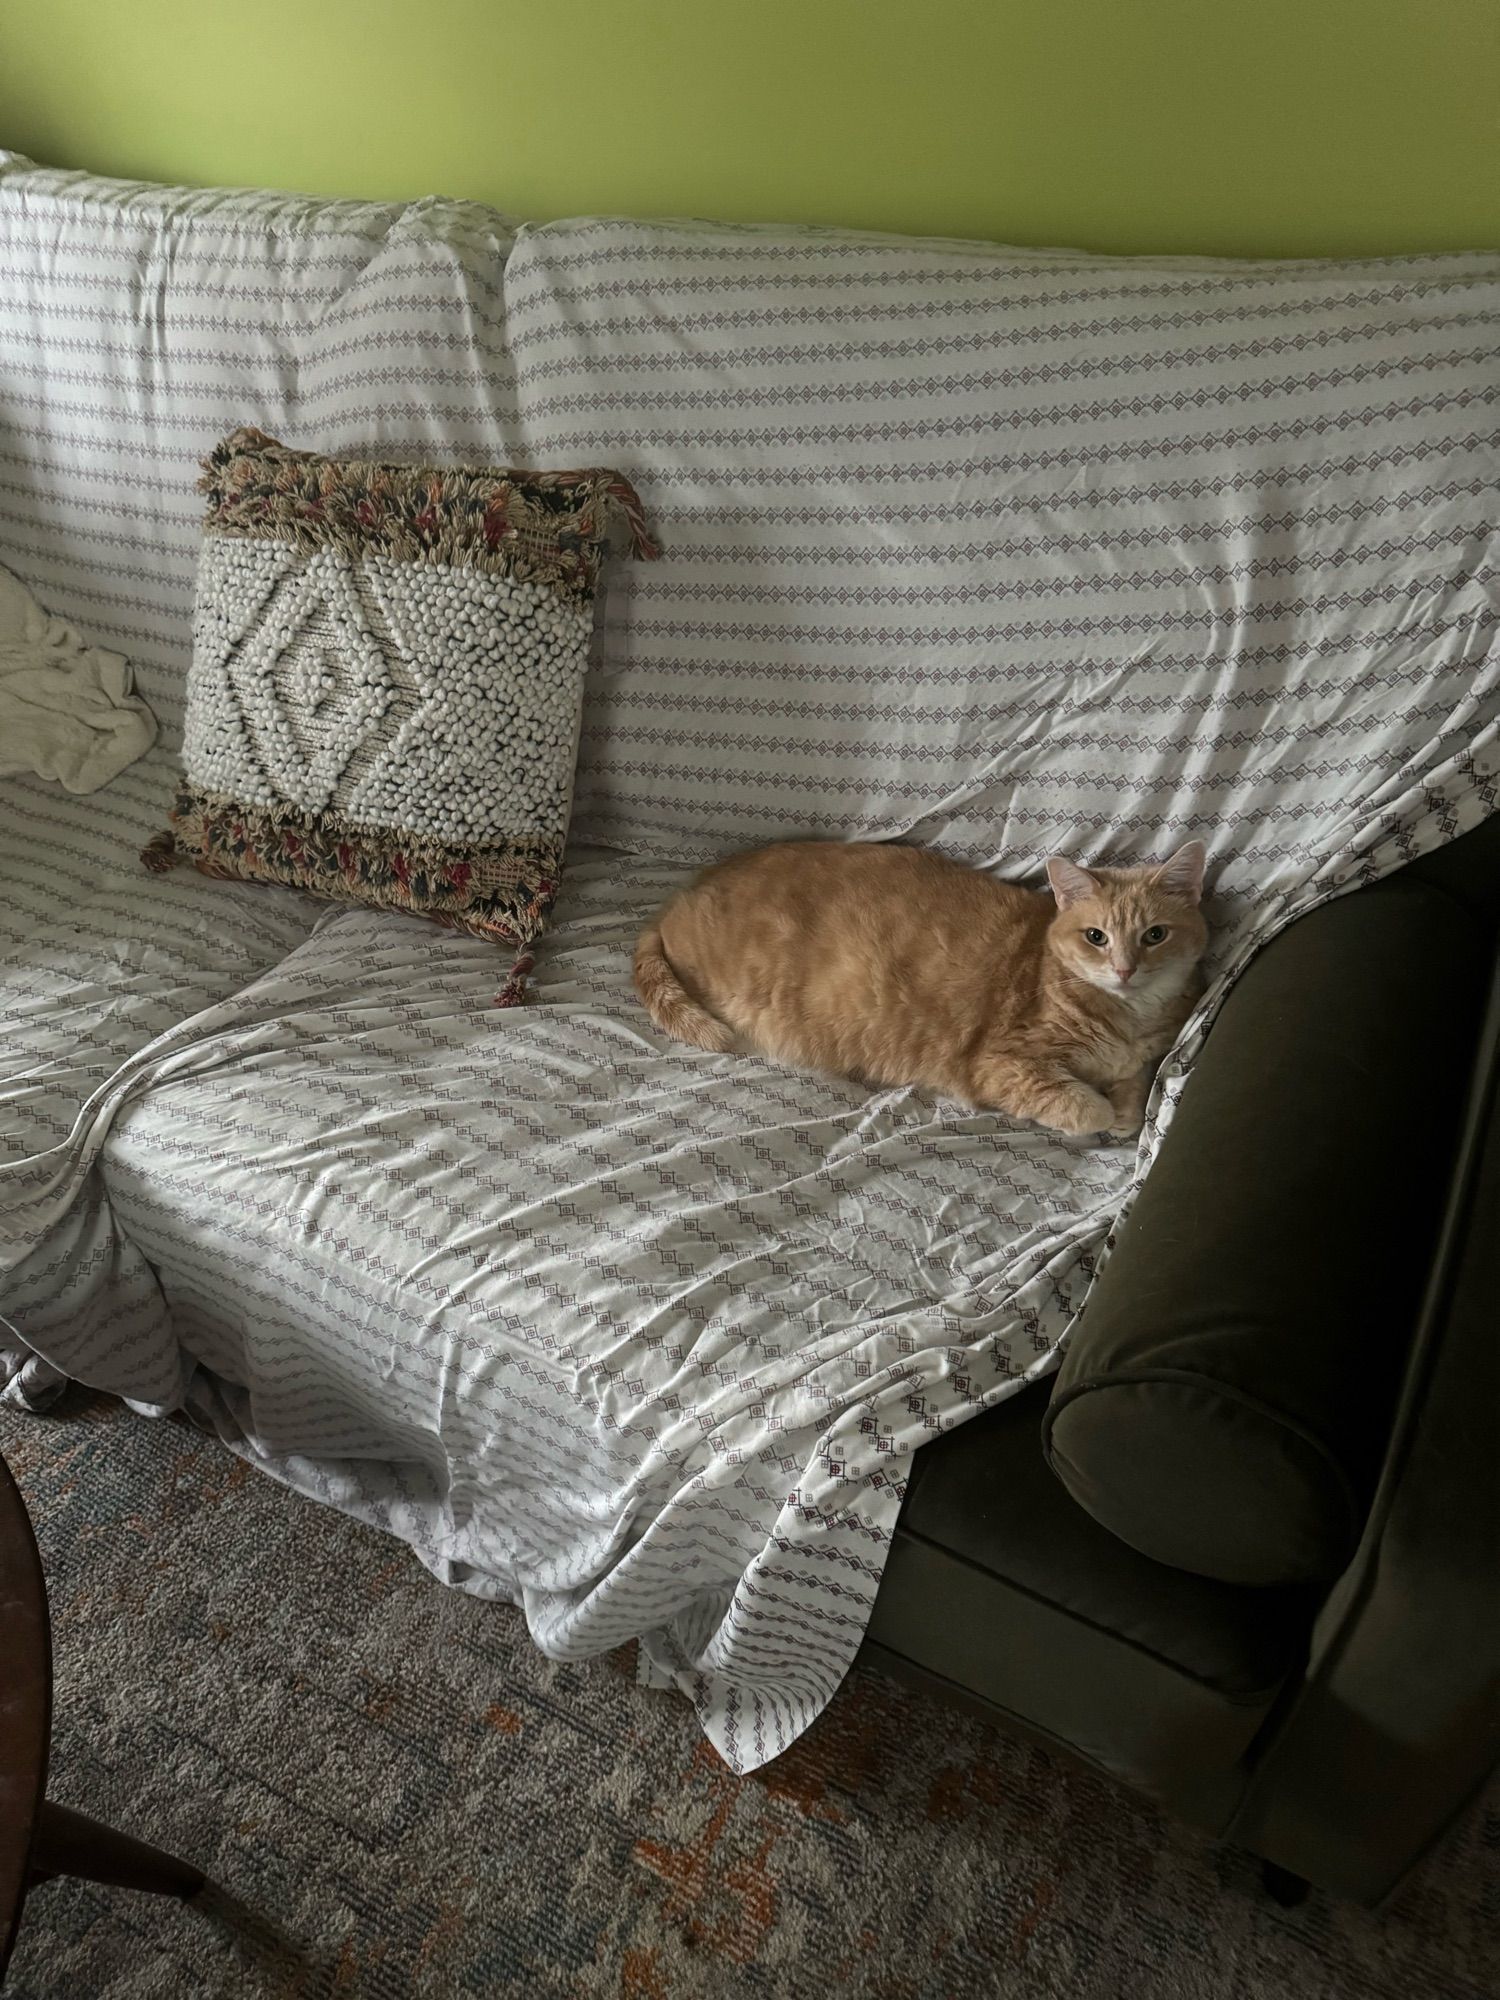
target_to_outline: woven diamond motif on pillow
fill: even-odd
[[[142,857],[158,870],[189,858],[208,874],[279,883],[335,898],[412,911],[501,942],[527,944],[539,931],[555,893],[566,832],[595,588],[612,515],[624,519],[636,555],[655,556],[633,488],[612,471],[533,473],[486,469],[421,469],[295,452],[248,428],[232,434],[204,462],[208,511],[199,574],[181,785],[170,823]]]
[[[410,674],[375,638],[362,605],[356,570],[344,554],[328,548],[289,569],[261,601],[253,621],[224,656],[223,667],[242,728],[224,740],[239,747],[232,776],[248,797],[256,789],[314,814],[328,808],[358,752],[388,732],[393,707],[409,713],[416,701],[402,698],[412,686]],[[200,590],[213,599],[232,598],[240,587],[236,570],[237,544],[211,540],[200,565]],[[218,746],[195,728],[190,714],[189,733],[195,760],[216,767]]]

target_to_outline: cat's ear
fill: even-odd
[[[1200,901],[1205,867],[1205,849],[1202,840],[1192,840],[1182,846],[1169,860],[1156,870],[1152,878],[1153,886],[1196,904]]]
[[[1100,885],[1097,878],[1067,858],[1053,855],[1046,863],[1047,873],[1059,910],[1063,910],[1098,893]]]

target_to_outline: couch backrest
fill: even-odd
[[[610,566],[580,756],[574,836],[688,860],[791,834],[912,836],[1020,874],[1059,846],[1085,859],[1161,853],[1191,832],[1210,837],[1219,888],[1243,898],[1299,892],[1317,871],[1381,870],[1416,844],[1412,811],[1437,812],[1447,838],[1473,815],[1421,800],[1433,772],[1496,725],[1496,525],[1500,505],[1500,258],[1447,256],[1342,264],[1155,263],[825,231],[584,220],[520,228],[473,204],[424,201],[404,207],[97,181],[0,156],[0,545],[47,605],[133,657],[170,742],[180,731],[198,531],[197,460],[220,434],[249,420],[299,446],[549,466],[615,464],[638,482],[666,558]]]
[[[252,193],[150,187],[34,168],[12,155],[0,155],[0,559],[19,571],[49,609],[73,619],[90,636],[128,653],[169,740],[180,736],[202,502],[194,489],[199,458],[230,428],[252,422],[293,444],[335,451],[373,444],[397,457],[504,461],[510,454],[514,394],[501,323],[501,277],[509,230],[501,217],[471,204],[424,201],[405,207]]]
[[[1261,892],[1298,883],[1389,798],[1442,719],[1460,708],[1493,646],[1500,392],[1500,259],[1455,256],[1332,265],[1125,261],[819,231],[587,220],[521,228],[506,271],[523,443],[535,462],[617,462],[638,484],[667,551],[661,563],[615,569],[585,716],[574,833],[661,853],[700,855],[785,835],[907,835],[1018,871],[1059,845],[1097,857],[1160,852],[1192,831],[1210,835],[1221,878]]]

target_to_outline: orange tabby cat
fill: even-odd
[[[1193,840],[1161,865],[1127,869],[1083,868],[1058,856],[1046,863],[1053,896],[1035,893],[921,849],[893,844],[785,843],[742,854],[712,866],[667,905],[638,941],[634,964],[636,990],[659,1028],[678,1039],[715,1052],[744,1046],[779,1060],[885,1085],[917,1085],[1074,1135],[1138,1131],[1155,1067],[1175,1038],[1202,988],[1198,966],[1208,933],[1199,909],[1205,849]]]

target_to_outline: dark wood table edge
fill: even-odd
[[[0,1945],[0,1981],[4,1978],[30,1889],[58,1875],[72,1875],[111,1885],[187,1898],[205,1886],[202,1871],[142,1841],[46,1798],[52,1712],[52,1655],[48,1601],[40,1553],[23,1498],[5,1461],[0,1455],[0,1630],[17,1637],[0,1690]]]

